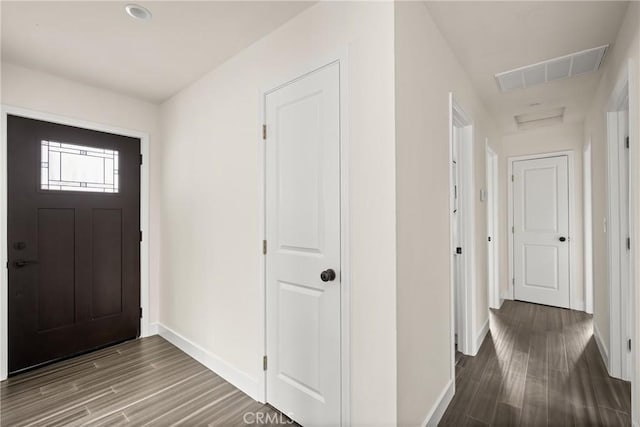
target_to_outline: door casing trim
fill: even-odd
[[[297,80],[333,64],[339,63],[340,125],[340,202],[341,300],[340,306],[341,322],[341,425],[346,426],[351,425],[351,321],[351,280],[350,247],[349,149],[348,80],[349,73],[348,64],[348,49],[345,45],[335,50],[334,53],[296,68],[286,75],[263,87],[259,94],[260,98],[258,116],[261,125],[266,121],[266,95]],[[263,241],[266,237],[266,153],[265,142],[262,138],[262,129],[260,125],[256,138],[260,146],[258,182],[259,190],[259,239],[256,244],[260,260],[259,278],[260,336],[260,348],[266,356],[267,327],[266,286],[266,258],[263,254]],[[259,401],[267,403],[267,372],[263,371],[259,378]]]
[[[586,141],[583,151],[583,210],[584,216],[583,220],[584,234],[584,271],[585,293],[585,312],[589,314],[593,314],[594,299],[593,286],[594,273],[593,272],[593,236],[592,195],[592,138],[589,136]]]
[[[0,262],[1,270],[0,275],[0,380],[5,380],[8,375],[8,271],[5,267],[8,261],[7,246],[7,205],[8,201],[7,184],[7,116],[12,115],[54,123],[121,135],[141,139],[141,152],[144,160],[141,166],[140,195],[140,226],[143,233],[143,239],[140,246],[140,303],[143,310],[143,316],[140,320],[140,337],[151,336],[150,325],[150,316],[149,237],[150,233],[149,212],[149,173],[150,167],[149,144],[149,134],[147,133],[39,111],[3,104],[0,107],[2,126],[0,141],[0,202]]]
[[[486,137],[485,141],[486,183],[487,194],[486,198],[487,212],[487,237],[491,237],[491,242],[487,241],[488,255],[487,259],[488,287],[488,300],[490,308],[497,309],[501,307],[503,300],[500,293],[500,248],[499,244],[500,226],[499,215],[500,209],[499,184],[499,155],[493,150]]]
[[[513,175],[513,166],[514,162],[518,161],[539,159],[563,156],[567,156],[568,170],[568,180],[569,202],[568,206],[569,224],[569,298],[570,309],[584,311],[584,301],[578,301],[574,294],[575,286],[574,282],[576,275],[576,267],[574,257],[576,241],[574,237],[576,232],[574,223],[575,203],[574,152],[570,150],[509,157],[507,159],[508,163],[507,186],[508,227],[506,231],[508,236],[508,262],[509,278],[508,292],[503,297],[506,299],[514,300],[514,286],[513,282],[514,276],[514,235],[511,231],[514,224],[513,213],[513,183],[510,177]]]

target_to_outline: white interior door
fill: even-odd
[[[631,379],[631,351],[626,342],[631,338],[631,326],[632,322],[630,278],[630,200],[629,151],[627,143],[629,137],[628,112],[628,98],[624,103],[626,109],[618,112],[619,136],[619,186],[620,194],[619,198],[620,208],[620,240],[621,244],[620,253],[620,265],[621,297],[623,306],[621,312],[621,330],[622,346],[621,378],[627,380]]]
[[[339,425],[341,421],[340,273],[340,127],[339,64],[335,63],[294,81],[266,95],[266,219],[267,253],[266,257],[267,343],[267,401],[302,425]]]
[[[473,238],[473,184],[471,180],[473,173],[473,129],[469,121],[455,106],[452,110],[451,148],[452,157],[450,190],[452,194],[451,231],[451,253],[454,307],[454,338],[457,345],[457,350],[466,355],[475,355],[476,350],[473,338],[471,321],[474,317],[473,303],[474,299],[473,262],[472,249],[475,245]]]
[[[569,279],[569,221],[568,160],[567,156],[554,157],[517,161],[513,162],[513,176],[514,274],[514,299],[555,306],[568,308],[570,304]]]
[[[613,377],[629,380],[632,367],[631,359],[632,355],[628,341],[631,337],[633,326],[633,315],[630,302],[633,297],[633,285],[630,281],[631,271],[631,250],[633,242],[629,241],[631,227],[629,181],[629,151],[627,147],[627,136],[629,136],[628,115],[628,99],[624,99],[620,104],[618,110],[607,113],[608,153],[608,207],[607,228],[608,240],[609,300],[611,305],[610,323],[609,372]]]
[[[452,215],[453,227],[453,237],[454,281],[454,334],[456,350],[464,353],[466,350],[464,347],[464,297],[464,270],[461,258],[461,254],[457,254],[457,248],[462,248],[462,214],[461,209],[462,205],[460,196],[461,186],[460,172],[458,165],[460,158],[461,146],[460,148],[461,130],[458,126],[453,126],[452,174],[453,186],[453,211]]]

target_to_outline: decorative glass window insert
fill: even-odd
[[[77,191],[109,193],[118,193],[118,151],[50,141],[41,141],[41,189],[46,190]]]

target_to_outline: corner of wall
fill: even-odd
[[[159,335],[184,352],[227,381],[248,395],[255,400],[261,402],[265,401],[264,391],[261,391],[259,382],[246,373],[238,369],[234,366],[175,331],[159,323],[154,325],[158,335]]]

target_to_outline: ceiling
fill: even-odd
[[[495,115],[503,132],[517,131],[514,115],[533,113],[565,107],[565,122],[582,122],[596,90],[602,71],[602,66],[600,71],[519,90],[502,93],[494,77],[497,73],[614,42],[628,4],[627,2],[604,1],[576,1],[560,2],[556,1],[524,2],[447,2],[431,1],[426,3],[436,23],[467,72],[484,103]],[[608,61],[605,56],[604,67]]]
[[[126,14],[124,8],[128,2],[116,1],[44,1],[40,2],[3,0],[0,4],[2,19],[2,60],[51,73],[153,102],[161,102],[313,4],[309,2],[291,1],[287,2],[271,1],[240,2],[224,1],[199,1],[137,2],[152,11],[153,19],[149,21],[136,21]]]

